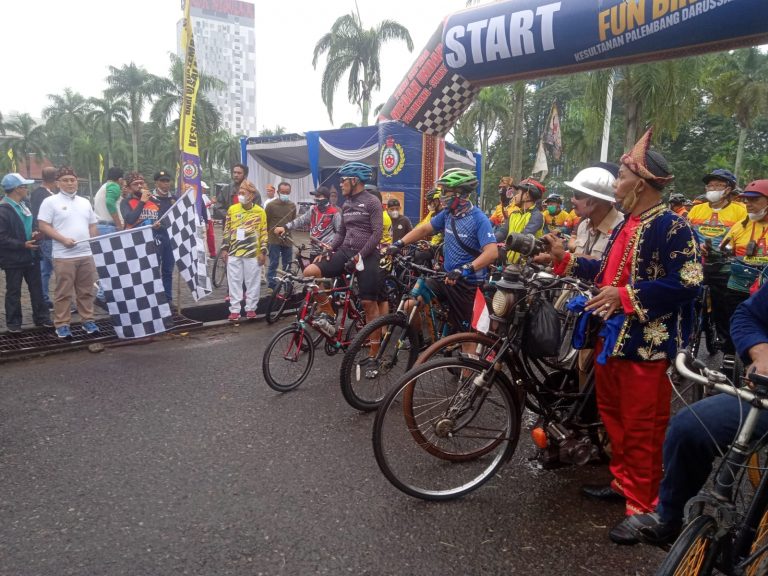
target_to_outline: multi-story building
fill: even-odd
[[[222,118],[223,127],[233,135],[248,135],[257,133],[255,81],[255,15],[254,4],[237,0],[190,0],[190,14],[193,27],[198,67],[201,73],[218,78],[226,85],[226,89],[209,92],[205,95],[217,106]],[[179,21],[178,29],[179,56],[183,57],[181,46],[181,29],[183,22]]]

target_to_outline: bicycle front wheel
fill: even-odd
[[[226,281],[226,263],[221,257],[219,252],[213,260],[212,271],[212,283],[215,288],[221,287]]]
[[[717,529],[717,524],[711,516],[704,515],[696,518],[686,527],[672,546],[669,552],[656,573],[657,576],[706,576],[712,573],[717,548],[714,536]]]
[[[287,280],[280,280],[276,286],[269,300],[267,310],[266,319],[268,324],[273,324],[280,318],[288,302],[293,294],[293,283]]]
[[[373,431],[373,444],[376,460],[383,473],[393,485],[408,495],[427,500],[449,500],[465,495],[491,479],[497,471],[514,453],[519,436],[520,422],[517,403],[511,392],[511,386],[503,373],[492,374],[489,382],[479,385],[475,381],[488,368],[488,363],[469,359],[446,358],[430,361],[408,372],[383,400],[375,419]]]
[[[307,378],[313,365],[315,349],[309,333],[305,330],[297,326],[290,326],[276,333],[269,343],[263,355],[262,367],[265,380],[270,387],[279,392],[285,392],[295,389]]]
[[[340,383],[343,396],[349,405],[360,411],[371,411],[376,409],[385,395],[414,363],[418,353],[417,332],[402,314],[394,313],[380,317],[365,326],[352,341],[343,359],[340,372]],[[374,355],[370,354],[370,340],[380,340],[379,351]]]

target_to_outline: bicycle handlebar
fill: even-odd
[[[693,381],[707,387],[732,396],[736,396],[748,403],[754,406],[758,406],[764,409],[768,409],[768,398],[764,398],[745,388],[737,388],[725,375],[718,371],[707,368],[704,364],[697,360],[692,358],[690,351],[686,349],[678,353],[676,357],[674,366],[676,371],[685,378]],[[687,363],[689,360],[693,360],[693,366],[702,371],[703,375],[699,374],[688,368]],[[760,376],[760,378],[765,378],[765,376]]]

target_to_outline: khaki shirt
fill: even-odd
[[[579,224],[576,235],[575,250],[576,254],[591,256],[598,259],[602,259],[606,247],[614,228],[624,220],[624,216],[613,207],[600,223],[596,229],[592,227],[590,218],[585,219]]]

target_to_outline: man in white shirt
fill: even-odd
[[[266,207],[271,201],[275,199],[276,195],[276,190],[274,184],[266,184],[266,198],[264,201],[263,206],[266,210]]]
[[[69,339],[73,336],[70,327],[71,315],[70,302],[74,291],[78,311],[83,322],[82,327],[87,334],[97,333],[99,329],[93,320],[94,314],[94,283],[97,278],[96,269],[88,239],[97,235],[97,225],[98,219],[89,201],[77,195],[78,184],[76,174],[72,168],[64,166],[57,171],[57,183],[60,193],[44,200],[40,207],[38,218],[39,229],[53,240],[53,257],[56,282],[54,294],[54,324],[58,338]]]

